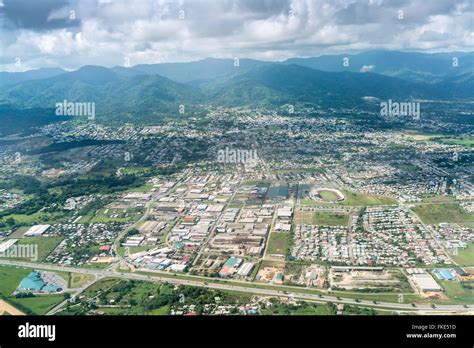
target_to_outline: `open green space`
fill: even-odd
[[[270,236],[267,249],[266,254],[275,254],[286,255],[288,249],[290,245],[291,234],[287,232],[271,232]]]
[[[26,237],[18,240],[17,245],[24,245],[37,246],[38,253],[37,260],[29,259],[28,260],[41,262],[51,253],[62,240],[62,237]],[[16,259],[21,259],[20,257]]]
[[[474,137],[470,136],[460,137],[448,136],[444,136],[446,137],[434,137],[429,140],[431,141],[448,145],[460,145],[470,149],[474,148]]]
[[[328,212],[315,212],[313,215],[312,220],[312,224],[315,225],[321,225],[342,226],[346,226],[348,223],[349,215],[345,214]]]
[[[8,302],[21,311],[31,314],[42,315],[47,313],[52,308],[59,303],[64,300],[64,296],[56,294],[54,295],[37,295],[33,297],[17,298],[12,294],[18,286],[23,278],[29,274],[33,269],[28,268],[5,266],[0,266],[0,298]]]
[[[16,298],[10,301],[13,305],[18,304],[29,309],[33,314],[38,315],[44,315],[55,306],[60,303],[65,299],[63,295],[39,295],[34,297],[22,298]]]
[[[434,195],[432,196],[424,197],[421,202],[424,203],[455,203],[456,201],[455,197],[451,196],[438,195]]]
[[[413,210],[425,224],[435,224],[443,222],[474,222],[474,214],[471,214],[463,210],[458,203],[442,203],[438,204],[420,204],[415,206]]]
[[[153,189],[153,185],[147,183],[143,185],[135,188],[133,188],[133,192],[140,192],[145,193],[149,192]]]
[[[163,306],[158,308],[151,311],[150,314],[155,315],[167,315],[169,311],[170,306],[169,305],[165,305]]]
[[[469,243],[468,247],[464,249],[460,249],[458,250],[456,255],[452,255],[452,257],[456,263],[457,262],[460,266],[474,266],[474,242],[470,243]]]
[[[29,274],[33,269],[23,268],[0,266],[0,295],[6,297],[11,295],[15,290],[18,286],[22,279]]]
[[[393,205],[399,203],[394,199],[389,197],[383,196],[367,195],[360,193],[351,192],[346,190],[341,190],[345,196],[344,201],[334,202],[335,203],[314,200],[306,198],[302,198],[299,202],[303,205],[332,205],[357,206],[384,205]]]
[[[456,281],[443,280],[439,281],[440,285],[444,288],[444,293],[448,298],[448,300],[441,300],[436,302],[447,304],[474,304],[474,289],[470,288],[464,287],[462,282]],[[474,283],[471,282],[471,286],[474,286]]]
[[[150,245],[146,246],[134,246],[128,247],[129,249],[130,254],[139,253],[137,252],[147,251],[151,249],[156,248],[159,246],[157,245]],[[117,252],[120,256],[124,256],[125,255],[126,247],[120,246],[117,248]]]
[[[344,193],[346,199],[342,203],[343,205],[352,206],[380,205],[388,205],[397,204],[396,200],[392,198],[383,196],[379,196],[367,195],[359,193],[352,192],[345,190],[341,191]]]
[[[95,277],[95,276],[90,274],[74,273],[70,273],[69,276],[69,287],[72,288],[78,288],[86,284],[96,278]]]
[[[335,201],[338,199],[338,195],[331,191],[324,190],[320,190],[322,191],[319,191],[319,194],[323,200],[331,201]]]
[[[0,223],[6,225],[6,227],[13,226],[18,226],[16,227],[25,226],[30,226],[38,224],[46,224],[67,222],[68,218],[65,213],[55,212],[38,212],[31,214],[12,214],[4,216],[0,219]]]

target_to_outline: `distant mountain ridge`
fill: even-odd
[[[16,108],[54,108],[55,104],[64,100],[75,102],[96,102],[96,113],[107,119],[119,119],[127,116],[127,121],[164,116],[176,117],[180,115],[179,110],[183,106],[189,110],[203,104],[210,104],[226,106],[278,106],[298,103],[328,107],[353,107],[361,104],[363,97],[375,97],[381,99],[397,99],[410,100],[414,98],[456,100],[474,98],[474,74],[466,61],[473,53],[458,54],[458,66],[453,68],[450,54],[431,55],[400,52],[373,51],[349,57],[349,67],[344,67],[340,56],[327,56],[305,59],[297,58],[277,63],[265,62],[248,59],[208,59],[187,63],[171,63],[108,68],[97,66],[86,66],[71,72],[50,71],[41,73],[52,75],[41,79],[29,74],[28,80],[0,86],[0,104]],[[427,59],[435,59],[437,63],[432,66],[424,66]],[[359,64],[375,66],[362,73]],[[327,70],[334,69],[338,71],[324,71],[313,68],[321,66]],[[425,74],[431,78],[419,80],[419,74]],[[408,74],[415,78],[398,76]],[[413,72],[424,67],[424,71]],[[397,69],[398,73],[388,76]],[[412,62],[408,57],[414,57]]]
[[[465,73],[474,71],[474,52],[463,52],[441,53],[430,54],[415,52],[385,51],[376,50],[350,55],[326,55],[318,57],[306,58],[294,58],[286,60],[283,64],[296,64],[319,70],[337,72],[347,71],[356,72],[363,72],[363,70],[416,82],[420,82],[435,83],[440,82],[449,76],[460,75]]]
[[[133,75],[125,77],[110,69],[97,66],[85,66],[79,70],[40,80],[33,80],[14,85],[0,92],[0,103],[21,108],[54,108],[56,104],[65,100],[69,102],[92,102],[96,104],[96,113],[112,118],[118,115],[131,114],[138,115],[143,113],[154,114],[156,110],[161,114],[178,110],[178,106],[182,104],[190,105],[198,103],[202,96],[199,90],[189,86],[175,82],[158,75]]]
[[[4,87],[27,81],[39,79],[47,78],[55,76],[62,74],[66,72],[66,70],[59,68],[40,68],[42,69],[31,70],[24,72],[0,72],[0,88],[4,88]]]
[[[295,64],[318,70],[330,72],[371,72],[417,82],[437,83],[447,78],[474,72],[474,52],[427,53],[395,51],[373,50],[355,54],[323,55],[318,57],[300,58],[291,58],[278,63],[289,65]],[[218,80],[222,81],[247,72],[256,67],[275,64],[279,62],[262,61],[237,57],[233,59],[206,58],[201,60],[181,63],[142,64],[129,67],[117,66],[109,69],[123,77],[143,75],[160,75],[177,82],[195,85]],[[0,72],[0,88],[16,83],[36,79],[48,78],[67,72],[60,68],[43,68],[19,73]]]

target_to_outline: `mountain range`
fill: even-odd
[[[0,106],[10,110],[35,108],[52,109],[56,103],[66,100],[74,102],[95,102],[97,115],[104,120],[149,121],[162,116],[179,116],[179,106],[184,105],[187,109],[196,110],[203,104],[230,106],[280,106],[286,104],[316,105],[322,107],[353,107],[361,104],[364,97],[407,100],[416,99],[468,100],[474,98],[474,52],[466,53],[459,52],[431,54],[412,52],[384,51],[370,51],[354,55],[323,56],[312,58],[293,58],[279,63],[247,59],[207,59],[186,63],[173,63],[138,65],[131,67],[114,67],[86,66],[71,72],[58,68],[41,69],[18,73],[0,72]]]

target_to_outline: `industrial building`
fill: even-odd
[[[240,268],[237,273],[239,275],[244,277],[249,275],[252,270],[254,266],[254,264],[250,262],[245,262]]]
[[[239,258],[231,257],[225,262],[225,263],[219,273],[219,276],[224,277],[232,275],[236,272],[238,267],[239,267],[243,260]]]
[[[418,274],[414,274],[410,276],[410,278],[417,289],[418,289],[425,292],[427,291],[432,292],[436,292],[443,291],[443,289],[430,274],[426,273],[420,273]]]
[[[63,290],[60,286],[52,283],[46,282],[39,271],[33,271],[21,281],[17,289],[18,292],[22,292],[45,293],[54,293],[59,292]]]
[[[36,226],[32,226],[27,232],[25,232],[24,236],[29,237],[41,236],[43,234],[52,226],[50,225],[34,225]]]

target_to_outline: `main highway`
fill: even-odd
[[[178,275],[174,276],[167,273],[162,273],[167,275],[162,277],[157,271],[157,275],[147,275],[135,273],[121,272],[117,271],[113,267],[102,270],[54,265],[41,263],[19,261],[0,259],[0,265],[32,268],[53,271],[57,271],[88,274],[96,276],[96,280],[108,277],[146,281],[166,282],[174,284],[178,284],[224,290],[250,293],[258,295],[286,297],[291,297],[296,299],[320,302],[327,302],[356,305],[361,306],[384,309],[390,309],[394,311],[409,311],[414,313],[461,314],[474,314],[474,309],[463,305],[437,305],[433,308],[430,304],[416,304],[416,308],[409,304],[405,303],[387,302],[375,302],[371,300],[357,300],[350,298],[339,297],[317,294],[303,293],[299,291],[302,288],[286,286],[285,291],[279,290],[276,285],[274,289],[246,286],[244,281],[238,285],[228,284],[221,280],[218,284],[213,278],[203,278],[189,279],[190,277],[183,278]],[[287,291],[291,287],[291,292]]]

